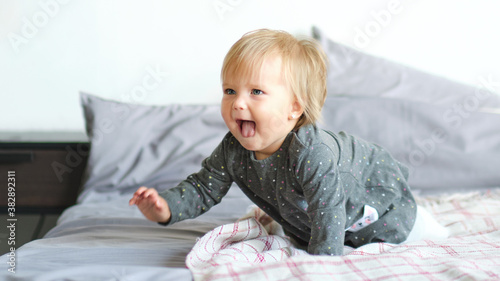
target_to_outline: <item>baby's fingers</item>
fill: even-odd
[[[133,195],[133,196],[129,201],[129,205],[133,205],[136,204],[144,198],[144,193],[149,189],[146,187],[140,187]]]
[[[157,192],[154,188],[150,188],[143,192],[139,198],[137,199],[137,203],[136,203],[138,206],[143,208],[148,207],[157,206],[159,197]]]
[[[154,203],[156,202],[158,198],[158,194],[156,190],[154,188],[150,188],[143,192],[142,197],[142,198],[146,199],[152,203]]]

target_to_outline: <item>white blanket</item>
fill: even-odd
[[[439,223],[447,228],[451,235],[448,239],[439,241],[433,240],[416,241],[401,245],[382,243],[369,244],[351,251],[345,251],[345,256],[314,256],[294,247],[278,225],[274,222],[264,226],[259,221],[264,214],[257,208],[252,216],[217,228],[200,238],[186,259],[186,264],[196,280],[386,280],[418,279],[441,280],[467,279],[484,280],[500,280],[500,191],[483,194],[476,193],[461,196],[418,199],[418,203],[433,213]]]

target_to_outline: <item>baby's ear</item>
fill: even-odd
[[[292,103],[290,115],[290,119],[294,119],[299,118],[301,117],[304,111],[303,107],[298,101],[295,97],[294,99],[294,102]]]

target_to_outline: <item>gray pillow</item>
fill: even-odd
[[[383,146],[410,168],[410,183],[414,189],[426,193],[436,193],[462,191],[495,187],[500,187],[500,174],[497,169],[500,165],[500,115],[486,112],[497,111],[500,107],[500,96],[489,90],[496,90],[496,81],[491,81],[491,77],[478,77],[478,88],[461,84],[380,58],[366,54],[330,40],[317,27],[313,27],[313,36],[320,42],[326,53],[329,61],[328,86],[328,98],[323,109],[324,122],[323,127],[335,131],[343,130]]]
[[[202,160],[208,156],[219,143],[228,130],[221,117],[219,105],[180,105],[152,106],[131,104],[107,100],[85,93],[80,94],[86,125],[86,130],[91,143],[91,148],[81,193],[78,201],[81,202],[85,199],[99,200],[100,195],[109,197],[118,194],[133,193],[139,186],[144,185],[161,190],[172,187],[192,173],[200,170]]]
[[[443,114],[450,108],[410,100],[370,97],[340,97],[328,96],[323,111],[323,122],[319,126],[335,132],[344,131],[380,145],[389,151],[395,158],[409,167],[410,171],[409,183],[415,192],[425,194],[450,193],[500,187],[500,175],[498,171],[500,166],[500,114],[477,112],[472,112],[465,118],[457,114],[449,118],[443,118]]]
[[[319,28],[313,26],[313,37],[318,40],[325,51],[329,61],[328,86],[328,95],[362,96],[371,97],[386,97],[411,100],[439,105],[452,106],[459,106],[455,110],[472,111],[488,111],[492,108],[500,109],[500,95],[493,92],[498,90],[498,81],[492,81],[492,76],[478,76],[477,88],[459,83],[392,62],[388,60],[363,53],[354,49],[330,40]]]
[[[210,154],[228,131],[220,115],[220,105],[176,105],[158,106],[136,105],[107,100],[81,92],[81,97],[87,132],[92,145],[84,179],[83,190],[79,197],[79,202],[85,201],[108,200],[114,196],[131,193],[143,184],[161,190],[172,187],[192,173],[198,171],[202,160]],[[465,118],[446,119],[441,116],[447,108],[408,100],[398,99],[362,97],[339,97],[329,96],[323,109],[323,128],[336,132],[343,130],[383,146],[410,168],[410,183],[414,190],[426,193],[436,193],[462,191],[479,188],[487,188],[500,185],[500,174],[496,171],[500,165],[500,130],[496,129],[500,123],[500,115],[476,112]]]

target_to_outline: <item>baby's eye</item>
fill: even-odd
[[[225,95],[226,94],[231,95],[233,95],[237,93],[232,89],[228,89],[230,88],[224,90]]]
[[[251,94],[254,95],[260,95],[264,93],[260,90],[256,89],[252,89]]]

